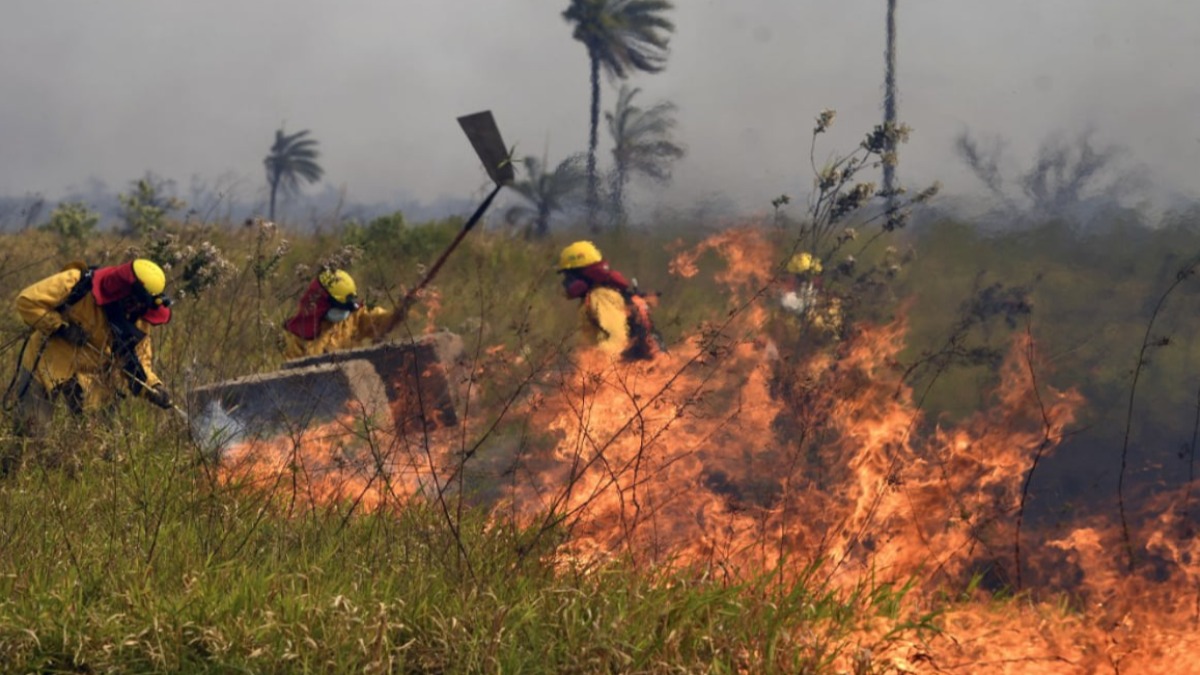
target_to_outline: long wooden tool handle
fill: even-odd
[[[409,290],[396,306],[396,311],[392,312],[391,320],[379,334],[387,335],[399,325],[408,317],[408,307],[412,306],[417,294],[421,292],[421,288],[428,286],[452,252],[456,249],[466,235],[476,224],[490,205],[503,185],[497,184],[492,191],[469,218],[466,224],[450,244],[425,275],[425,279]]]
[[[500,190],[502,185],[497,183],[491,192],[470,217],[461,230],[447,248],[435,262],[421,281],[406,293],[396,308],[397,321],[402,321],[412,303],[420,291],[429,284],[451,253],[455,249],[470,230],[475,226]]]

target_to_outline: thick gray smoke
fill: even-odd
[[[454,0],[367,1],[348,6],[307,0],[123,3],[12,1],[0,21],[0,196],[43,195],[51,204],[99,179],[115,192],[150,170],[185,187],[198,180],[249,206],[265,202],[262,161],[276,128],[310,129],[321,145],[325,182],[309,191],[339,196],[350,204],[424,204],[470,198],[484,180],[454,121],[458,115],[490,107],[519,156],[544,154],[553,164],[585,147],[587,134],[587,59],[559,15],[566,2]],[[950,192],[983,191],[955,156],[955,141],[965,128],[1003,137],[1020,165],[1036,162],[1041,142],[1054,131],[1073,139],[1082,129],[1094,129],[1095,147],[1119,146],[1152,170],[1151,183],[1164,189],[1191,190],[1190,172],[1200,158],[1200,92],[1189,69],[1166,65],[1196,63],[1200,48],[1192,28],[1200,22],[1200,5],[1159,0],[1077,0],[964,3],[959,0],[900,1],[897,15],[899,119],[914,127],[913,140],[902,149],[900,174],[909,187],[942,180]],[[765,211],[778,193],[803,194],[811,183],[807,143],[813,116],[824,107],[839,109],[838,124],[816,157],[852,147],[882,116],[885,4],[758,0],[725,3],[680,1],[672,16],[677,26],[666,72],[634,79],[646,100],[670,100],[679,106],[679,138],[689,149],[667,190],[631,187],[635,208],[726,199],[737,209]],[[616,83],[605,83],[603,110],[616,100]],[[602,132],[601,163],[612,159]]]

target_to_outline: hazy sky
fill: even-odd
[[[0,194],[44,193],[52,197],[95,176],[117,189],[149,169],[186,187],[192,176],[241,175],[243,199],[262,195],[262,163],[275,128],[310,129],[319,141],[328,184],[346,187],[351,200],[470,198],[482,184],[482,171],[454,118],[490,107],[508,143],[553,161],[587,146],[587,57],[560,16],[566,0],[53,0],[5,0],[0,6]],[[902,153],[901,180],[910,185],[940,179],[952,190],[975,187],[953,156],[953,139],[964,129],[1008,139],[1015,171],[1047,134],[1095,130],[1097,140],[1125,146],[1130,164],[1143,165],[1158,186],[1193,195],[1200,165],[1200,3],[1190,0],[899,0],[900,117],[916,130]],[[814,115],[826,106],[839,110],[838,124],[817,155],[852,146],[880,118],[885,0],[676,0],[669,66],[663,74],[636,77],[645,104],[664,97],[679,104],[679,137],[690,150],[665,198],[680,202],[719,193],[748,208],[766,208],[778,193],[802,194],[809,187],[808,140]],[[606,86],[602,107],[609,108],[616,93]],[[608,147],[602,138],[601,161],[608,162]]]

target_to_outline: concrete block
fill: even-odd
[[[418,433],[457,425],[455,389],[451,384],[457,377],[455,372],[464,352],[461,337],[449,332],[440,332],[412,340],[399,340],[384,342],[372,346],[293,360],[284,364],[284,371],[340,364],[360,360],[371,364],[382,382],[398,434]]]
[[[281,370],[234,379],[197,388],[188,396],[193,438],[217,457],[236,444],[297,443],[320,435],[322,442],[352,446],[410,446],[425,434],[458,424],[451,376],[456,377],[463,350],[460,337],[450,333],[439,333],[413,341],[398,341],[287,362]]]
[[[357,360],[296,368],[249,376],[197,388],[188,396],[193,437],[204,447],[219,453],[231,443],[246,443],[263,439],[298,438],[310,429],[345,424],[346,420],[358,420],[363,423],[384,424],[391,418],[391,412],[384,385],[371,363]]]

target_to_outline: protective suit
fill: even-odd
[[[583,330],[592,342],[603,351],[614,356],[619,355],[629,347],[629,324],[625,301],[619,291],[603,286],[592,288],[584,297],[580,307]]]
[[[787,310],[798,316],[804,316],[816,307],[819,299],[819,285],[822,268],[821,261],[807,252],[801,252],[792,256],[788,261],[786,269],[791,276],[791,288],[784,293],[781,298],[781,305]]]
[[[611,269],[592,242],[582,241],[567,246],[561,254],[558,269],[563,276],[563,287],[568,298],[583,300],[580,309],[583,331],[598,348],[609,354],[627,360],[650,360],[663,351],[662,343],[651,322],[648,303],[621,273]]]
[[[366,345],[385,336],[397,322],[394,310],[378,307],[369,309],[358,303],[353,279],[341,269],[320,274],[310,285],[302,297],[296,314],[285,322],[285,342],[283,350],[285,358],[290,359],[323,354]]]
[[[24,423],[36,424],[47,419],[55,399],[63,398],[73,412],[97,410],[114,404],[117,399],[130,395],[143,397],[164,408],[171,406],[169,394],[152,367],[150,326],[164,324],[170,319],[169,299],[162,295],[165,279],[160,268],[148,261],[138,260],[122,265],[91,270],[77,263],[20,291],[15,304],[22,320],[33,330],[23,350],[15,388]]]
[[[373,308],[360,307],[342,321],[334,322],[324,319],[319,320],[319,328],[312,338],[304,338],[290,331],[285,331],[284,357],[290,359],[322,354],[366,345],[383,337],[392,325],[394,311],[379,307]]]
[[[841,331],[843,320],[840,300],[824,292],[821,274],[824,269],[820,260],[808,252],[801,252],[791,256],[785,268],[789,275],[789,290],[783,293],[780,299],[780,305],[797,319],[805,322],[817,330],[835,335]]]

